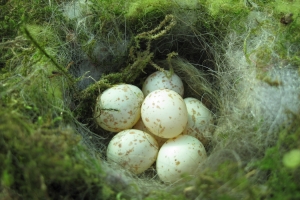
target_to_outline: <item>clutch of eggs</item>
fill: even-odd
[[[107,160],[113,162],[117,163],[132,172],[138,174],[144,172],[156,161],[156,168],[158,175],[163,182],[174,182],[179,179],[184,174],[191,175],[206,157],[206,152],[202,143],[206,143],[209,136],[209,128],[212,124],[212,117],[210,111],[198,100],[194,98],[182,98],[183,94],[183,85],[181,79],[175,74],[166,71],[164,72],[155,72],[146,79],[142,90],[133,85],[127,84],[123,84],[117,85],[106,90],[98,96],[96,103],[94,114],[95,119],[98,125],[107,131],[118,132],[112,139],[107,148]]]

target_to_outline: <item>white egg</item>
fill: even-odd
[[[192,98],[188,97],[190,98],[185,98],[184,101],[186,104],[187,109],[188,113],[188,122],[183,134],[190,135],[197,138],[199,140],[204,144],[206,144],[211,136],[211,129],[213,125],[213,120],[212,115],[210,111],[202,102],[195,98]]]
[[[134,173],[138,174],[143,172],[151,166],[155,161],[157,157],[158,151],[158,145],[155,139],[149,134],[139,130],[133,129],[129,129],[122,131],[115,135],[110,142],[107,148],[107,160],[113,162],[117,163],[126,169],[127,169]]]
[[[127,84],[122,84],[111,87],[98,96],[95,109],[94,116],[98,125],[104,129],[109,131],[116,132],[130,128],[137,122],[140,117],[141,107],[142,101],[143,103],[144,97],[142,91],[137,87],[133,85]]]
[[[187,135],[179,135],[178,137],[170,139],[160,148],[157,158],[156,165],[157,174],[162,181],[171,183],[177,181],[181,179],[183,175],[193,175],[200,163],[202,163],[207,157],[205,149],[202,143],[197,139],[191,136]]]
[[[164,71],[163,72],[159,71],[155,72],[148,77],[147,78],[144,83],[143,86],[142,90],[144,94],[145,97],[151,92],[158,89],[169,89],[174,91],[183,96],[184,92],[184,87],[182,82],[179,76],[174,73],[172,75],[171,72],[167,70]]]
[[[142,105],[141,110],[141,116],[144,123],[148,130],[152,133],[160,137],[165,138],[172,138],[177,136],[183,132],[187,123],[188,117],[186,106],[181,96],[177,93],[171,90],[167,89],[159,89],[161,90],[156,90],[150,93],[145,99]]]
[[[136,129],[137,129],[145,132],[150,134],[150,135],[154,137],[154,138],[157,142],[159,147],[161,147],[167,140],[166,138],[162,138],[157,136],[150,132],[144,124],[141,118],[140,118],[136,124],[131,128]]]

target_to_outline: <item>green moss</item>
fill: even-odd
[[[287,6],[289,6],[292,11],[292,6],[296,6],[294,4],[290,4],[286,1],[279,1],[273,2],[258,2],[258,6],[255,12],[259,12],[261,16],[257,16],[254,14],[248,16],[252,18],[250,19],[256,21],[255,25],[252,24],[249,28],[248,33],[244,40],[244,50],[247,60],[249,64],[254,64],[259,69],[263,72],[267,71],[270,67],[276,63],[278,64],[278,59],[280,59],[282,63],[288,62],[295,66],[299,66],[300,45],[298,45],[300,42],[300,37],[299,33],[300,29],[300,23],[298,14],[291,14],[291,12],[287,12],[287,10],[284,12],[274,9],[274,5],[280,7],[281,3]],[[247,43],[250,40],[254,40],[258,37],[265,34],[266,36],[261,42],[265,43],[258,48],[254,48],[249,51],[248,47],[252,45]],[[273,37],[266,37],[267,33]]]
[[[185,0],[165,0],[161,1],[157,0],[149,0],[145,1],[139,0],[135,0],[130,2],[127,6],[127,10],[125,16],[129,19],[134,19],[143,18],[143,16],[145,16],[149,13],[155,12],[160,13],[165,13],[166,15],[166,11],[170,11],[173,9],[185,9],[189,10],[196,9],[198,5],[198,1],[196,0],[189,0],[191,1]]]
[[[179,195],[177,194],[175,195],[169,192],[157,191],[149,195],[151,196],[144,199],[147,200],[163,200],[167,199],[178,200],[183,200],[187,198],[181,194]]]
[[[268,178],[266,184],[268,188],[268,197],[271,199],[296,199],[300,198],[300,183],[299,179],[300,169],[300,164],[294,165],[291,169],[286,163],[286,157],[291,155],[290,154],[292,150],[300,148],[300,128],[298,124],[299,116],[295,116],[295,120],[291,127],[284,129],[281,133],[277,143],[274,147],[271,147],[266,150],[264,158],[263,158],[257,163],[258,169],[264,172],[268,172]],[[289,162],[293,162],[290,159]]]
[[[169,14],[173,14],[176,12],[181,13],[194,11],[199,10],[199,6],[198,1],[192,0],[194,1],[187,1],[165,0],[161,1],[157,0],[152,0],[144,1],[140,0],[136,0],[126,5],[126,9],[125,16],[128,22],[129,26],[131,26],[134,34],[136,34],[153,29],[162,21],[165,16]]]
[[[262,189],[257,185],[253,185],[249,177],[251,176],[252,171],[246,174],[238,163],[230,161],[228,161],[219,166],[217,170],[213,171],[209,171],[209,170],[205,173],[201,174],[197,179],[196,186],[199,196],[200,194],[203,198],[210,199],[254,199],[258,199],[259,197],[264,195]],[[219,192],[213,192],[217,190]]]
[[[46,1],[39,1],[41,0],[33,1],[28,0],[20,1],[12,0],[0,5],[0,11],[1,9],[0,18],[0,34],[1,42],[7,42],[10,46],[4,45],[10,48],[0,48],[0,67],[5,66],[6,60],[12,58],[15,52],[10,51],[16,49],[13,43],[9,42],[13,39],[19,34],[20,29],[23,25],[27,23],[34,24],[44,24],[46,27],[49,22],[50,21],[46,22],[53,13],[57,9],[57,5],[51,5]],[[60,16],[58,12],[55,17],[59,18]]]
[[[281,24],[280,31],[278,35],[278,38],[277,49],[281,58],[289,62],[294,65],[299,66],[300,64],[300,47],[296,44],[300,44],[300,16],[298,15],[299,16],[295,16],[294,20],[289,24],[285,25]]]
[[[227,17],[228,17],[228,15],[236,14],[237,15],[244,11],[246,11],[246,6],[244,1],[236,0],[208,0],[204,1],[206,6],[209,10],[212,16],[217,16],[222,17],[220,16]],[[228,14],[225,14],[226,13]]]
[[[20,64],[20,66],[16,67],[15,72],[21,72],[18,76],[9,71],[1,78],[3,83],[10,86],[14,85],[16,87],[13,89],[4,87],[0,97],[1,98],[11,102],[14,101],[19,102],[14,105],[19,106],[23,103],[22,110],[31,113],[38,112],[42,115],[48,113],[51,115],[48,109],[53,106],[59,106],[63,100],[63,88],[62,86],[65,81],[61,76],[52,77],[55,67],[49,63],[49,60],[41,55],[40,55],[36,62],[30,59],[27,63]],[[10,75],[15,78],[6,77]]]
[[[231,200],[246,199],[244,200],[260,199],[261,197],[265,197],[266,193],[265,189],[259,185],[255,184],[251,181],[251,177],[256,173],[256,170],[251,170],[246,174],[242,167],[234,161],[225,162],[216,169],[208,169],[204,171],[199,173],[193,177],[187,177],[180,183],[176,184],[172,187],[167,190],[154,191],[145,199],[179,199],[218,199]]]
[[[127,24],[131,27],[131,31],[135,34],[142,33],[140,32],[148,31],[154,28],[162,21],[166,14],[171,13],[168,10],[170,7],[166,5],[164,6],[162,5],[166,4],[166,1],[161,1],[163,2],[157,1],[149,1],[145,2],[146,4],[142,1],[137,1],[128,5],[128,7],[127,11],[125,15],[127,22]]]
[[[275,0],[273,1],[269,1],[267,5],[271,6],[271,7],[275,14],[283,14],[294,13],[292,14],[297,15],[299,12],[300,2],[296,0]]]
[[[207,10],[207,11],[213,20],[208,20],[209,23],[215,23],[214,28],[224,34],[228,31],[234,30],[236,32],[240,34],[242,34],[247,30],[245,26],[243,23],[252,9],[252,6],[245,3],[245,1],[235,0],[204,0],[203,4]]]
[[[125,16],[127,18],[130,20],[133,19],[143,19],[144,16],[147,16],[147,14],[155,12],[158,13],[165,13],[166,10],[170,8],[171,1],[165,0],[161,1],[157,0],[147,0],[149,1],[135,0],[137,1],[133,1],[127,5],[127,10]]]
[[[69,118],[70,113],[63,104],[63,85],[67,86],[65,77],[58,72],[57,64],[53,58],[58,53],[58,49],[61,45],[59,38],[54,37],[58,33],[53,33],[51,29],[35,25],[30,25],[26,28],[30,31],[29,40],[24,39],[22,45],[23,49],[10,59],[6,67],[2,68],[0,89],[0,112],[1,116],[0,123],[0,143],[1,147],[0,158],[4,164],[0,166],[1,184],[0,197],[19,199],[59,199],[63,196],[68,199],[81,198],[91,198],[102,199],[102,195],[108,198],[113,194],[102,190],[104,175],[101,168],[101,162],[99,158],[92,157],[86,147],[81,144],[81,140],[72,129],[68,128]],[[38,43],[32,46],[30,42]]]
[[[102,181],[103,174],[100,165],[100,160],[95,160],[91,157],[86,149],[79,143],[80,139],[69,129],[43,129],[32,131],[25,131],[28,129],[23,124],[27,122],[20,116],[15,116],[2,107],[1,114],[3,117],[0,124],[1,136],[0,142],[2,147],[0,153],[1,159],[5,165],[0,166],[1,176],[1,182],[2,186],[10,188],[17,192],[22,199],[42,199],[46,198],[53,199],[59,199],[61,195],[68,197],[66,198],[95,197],[101,195]],[[85,155],[83,157],[79,156],[81,154]]]
[[[300,2],[292,0],[275,0],[273,1],[268,1],[261,4],[263,10],[271,14],[269,15],[275,19],[272,24],[275,28],[274,33],[276,33],[276,47],[274,48],[279,55],[282,60],[286,60],[292,64],[299,66],[300,62],[300,49],[298,44],[300,43],[300,16],[298,11],[300,6]]]
[[[92,157],[88,149],[82,145],[80,137],[67,125],[70,121],[68,115],[71,113],[63,107],[60,99],[51,89],[53,80],[49,78],[47,73],[44,73],[42,67],[40,69],[36,64],[30,65],[27,63],[27,68],[33,67],[37,69],[28,69],[29,72],[20,77],[13,74],[13,72],[6,71],[6,75],[1,77],[0,113],[0,143],[1,147],[0,154],[0,159],[4,162],[0,167],[0,180],[1,186],[0,197],[6,198],[10,197],[14,199],[61,199],[62,196],[67,199],[88,198],[103,199],[103,197],[110,198],[114,194],[107,189],[103,190],[105,184],[103,181],[105,175],[102,171],[100,158]],[[11,79],[9,75],[17,76]],[[53,98],[48,98],[51,93]]]

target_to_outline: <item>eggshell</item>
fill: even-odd
[[[143,122],[149,131],[154,134],[160,137],[165,138],[172,138],[178,136],[184,130],[187,123],[188,117],[186,106],[181,96],[177,93],[171,90],[167,89],[159,89],[161,90],[156,90],[150,93],[145,99],[142,105],[141,110],[141,115]]]
[[[184,92],[184,87],[182,82],[179,76],[174,73],[171,76],[171,72],[167,70],[163,71],[164,72],[159,71],[155,72],[148,77],[147,78],[144,83],[143,86],[142,90],[144,94],[145,98],[150,92],[160,89],[168,89],[172,90],[176,92],[180,95],[183,96]]]
[[[144,124],[141,118],[140,118],[136,124],[131,128],[136,129],[137,129],[145,132],[150,134],[157,142],[159,147],[161,147],[167,140],[166,138],[162,138],[157,136],[150,132]]]
[[[142,101],[143,103],[144,96],[141,90],[137,87],[133,85],[127,84],[122,84],[111,87],[98,96],[95,109],[94,116],[99,126],[106,130],[114,132],[118,132],[132,127],[136,123],[140,117],[141,107]]]
[[[204,144],[206,144],[211,136],[211,129],[213,125],[213,120],[212,115],[209,109],[200,101],[198,99],[189,97],[190,98],[185,98],[184,101],[186,104],[187,109],[188,113],[188,122],[183,134],[190,135],[197,138],[199,140]]]
[[[138,174],[143,172],[151,166],[155,161],[157,157],[158,149],[158,145],[156,141],[152,136],[145,132],[139,130],[133,129],[129,129],[122,131],[115,135],[110,142],[107,148],[107,161],[115,162],[134,173]]]
[[[182,175],[191,175],[195,172],[201,162],[202,162],[206,159],[207,155],[204,147],[202,143],[197,139],[191,136],[187,135],[180,135],[177,137],[169,140],[160,148],[157,159],[156,163],[156,167],[157,173],[159,177],[162,181],[171,183],[180,180],[182,177]]]

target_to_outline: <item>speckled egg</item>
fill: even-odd
[[[154,134],[160,137],[165,138],[172,138],[177,136],[183,132],[187,123],[188,117],[186,106],[182,98],[179,94],[172,90],[166,89],[159,89],[161,90],[156,90],[152,92],[147,96],[142,104],[141,111],[141,115],[143,122],[149,131]]]
[[[178,137],[170,139],[161,147],[158,154],[156,163],[156,167],[157,173],[160,179],[165,182],[172,183],[180,180],[183,175],[193,175],[196,170],[202,162],[206,159],[207,155],[206,156],[206,151],[202,143],[197,139],[191,136],[187,135],[179,135]]]
[[[144,124],[141,118],[140,118],[136,124],[131,128],[136,129],[137,129],[145,132],[150,134],[150,135],[154,137],[154,138],[157,142],[159,147],[161,147],[167,140],[166,138],[162,138],[155,135],[150,132]]]
[[[112,87],[106,90],[101,94],[97,97],[96,104],[94,115],[95,120],[99,126],[106,130],[114,132],[118,132],[132,127],[136,123],[140,117],[141,105],[144,99],[144,96],[141,90],[137,87],[133,85],[127,84],[121,84]]]
[[[136,174],[142,173],[150,167],[155,161],[157,157],[158,151],[158,145],[156,141],[152,136],[145,132],[139,130],[133,129],[129,129],[122,131],[115,135],[110,142],[107,148],[107,159],[108,161],[117,163],[126,169],[127,169]]]
[[[185,98],[184,101],[186,104],[187,109],[188,113],[188,122],[183,134],[190,135],[197,138],[199,140],[204,144],[207,144],[208,141],[211,136],[211,130],[213,126],[213,120],[211,112],[202,102],[195,98],[194,98],[188,97],[190,98]]]
[[[147,78],[144,83],[142,89],[143,92],[145,97],[151,92],[158,89],[168,89],[172,90],[176,92],[180,95],[183,96],[184,92],[184,87],[182,81],[179,76],[174,73],[171,74],[171,72],[167,70],[162,71],[164,72],[159,71],[155,72],[148,77]]]

